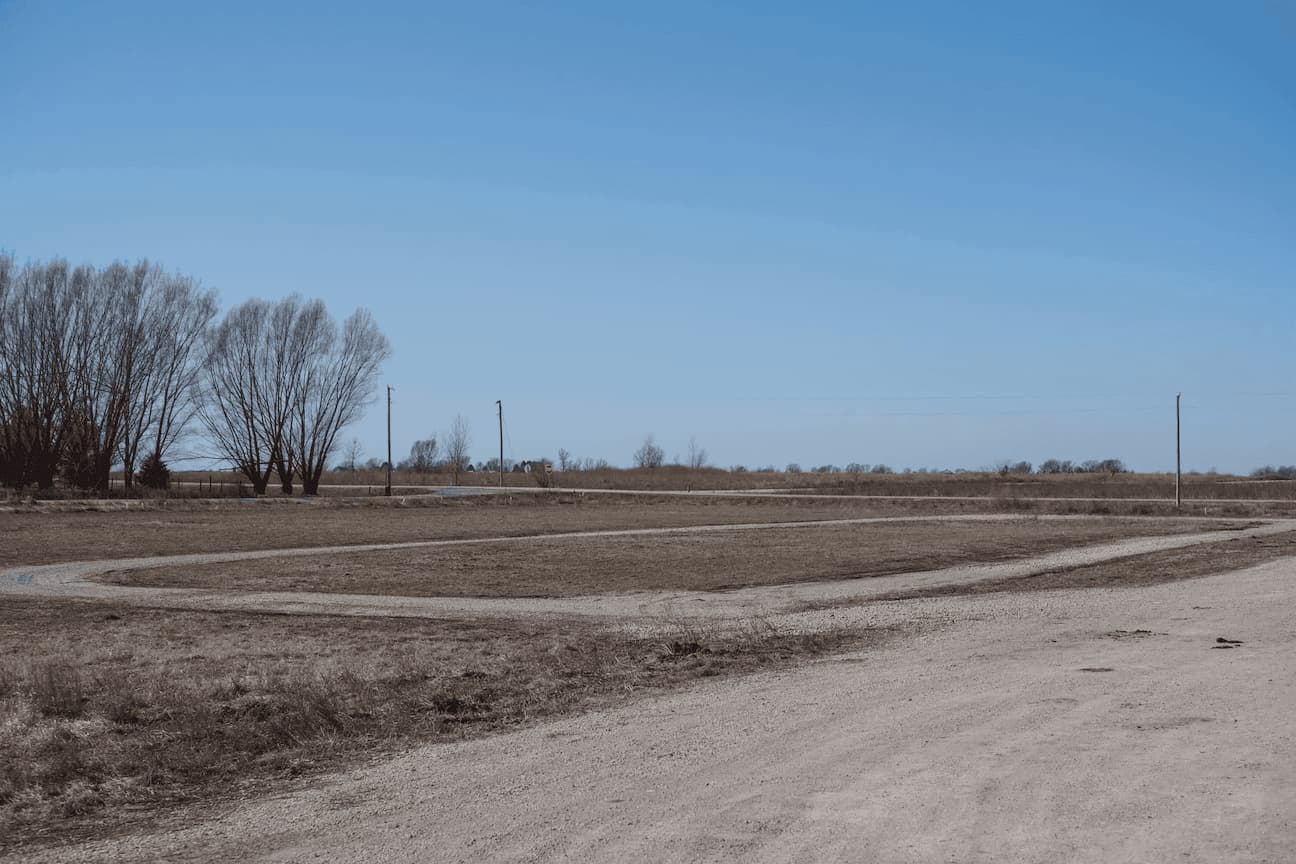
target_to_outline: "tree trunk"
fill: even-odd
[[[302,494],[305,496],[317,496],[322,473],[311,470],[302,473]]]
[[[54,460],[46,458],[39,458],[34,461],[30,473],[30,479],[40,489],[48,489],[54,486],[56,468]]]
[[[282,492],[287,495],[291,495],[294,491],[293,472],[285,463],[281,458],[275,461],[274,469],[279,479]]]
[[[267,467],[263,473],[259,468],[249,465],[242,465],[239,468],[241,474],[250,482],[256,495],[261,496],[266,493],[271,473],[271,468]]]
[[[95,490],[102,492],[106,492],[110,489],[111,483],[111,471],[112,459],[110,455],[101,455],[96,456],[95,463]]]

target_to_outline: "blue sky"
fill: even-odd
[[[1296,346],[1296,5],[1285,3],[816,3],[295,4],[51,3],[0,0],[0,246],[23,259],[57,256],[93,263],[147,257],[216,287],[224,304],[294,292],[323,298],[340,318],[358,305],[370,307],[395,347],[384,381],[395,386],[395,451],[465,415],[480,459],[495,451],[494,400],[504,399],[509,457],[572,453],[624,464],[647,433],[681,456],[692,434],[718,464],[885,462],[893,466],[980,467],[1001,459],[1120,458],[1146,471],[1173,468],[1174,392],[1184,394],[1186,468],[1246,471],[1260,463],[1296,463]],[[376,407],[353,432],[379,456],[384,424]]]

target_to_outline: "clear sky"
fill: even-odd
[[[395,387],[395,452],[463,414],[472,423],[478,459],[495,452],[494,400],[504,399],[508,457],[553,457],[559,448],[624,465],[647,432],[680,456],[692,434],[718,464],[885,462],[895,467],[980,467],[1002,459],[1119,458],[1144,471],[1173,468],[1174,392],[1184,391],[1186,468],[1236,470],[1296,460],[1296,5],[1286,0],[1228,3],[705,3],[119,3],[0,0],[0,246],[23,260],[63,256],[78,264],[147,257],[216,287],[225,305],[295,292],[323,298],[338,317],[367,305],[394,344],[384,381]],[[376,406],[354,432],[380,456],[384,413]]]

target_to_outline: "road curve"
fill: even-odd
[[[866,598],[897,590],[1023,576],[1135,555],[1247,536],[1259,536],[1296,530],[1296,520],[1274,520],[1246,529],[1131,539],[1058,551],[1005,563],[963,566],[865,579],[795,583],[718,592],[650,591],[568,598],[501,598],[413,597],[312,592],[227,592],[222,590],[121,586],[91,580],[105,573],[164,567],[327,554],[496,543],[560,542],[564,540],[669,534],[673,535],[894,522],[1003,521],[1020,516],[981,514],[957,516],[865,518],[577,532],[539,535],[210,553],[61,563],[0,570],[0,596],[7,594],[91,598],[165,607],[340,615],[426,617],[509,615],[583,615],[603,617],[739,617],[780,612],[807,602]],[[1035,518],[1063,520],[1088,518],[1072,516],[1044,516]]]

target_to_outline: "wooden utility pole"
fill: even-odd
[[[1181,509],[1182,501],[1181,481],[1182,475],[1181,450],[1181,432],[1180,409],[1181,393],[1176,393],[1176,400],[1176,505],[1177,509]]]
[[[497,400],[497,404],[499,421],[499,486],[501,489],[504,485],[504,451],[503,434],[502,411],[502,400]]]
[[[385,495],[390,497],[392,493],[391,477],[392,473],[391,432],[391,396],[392,388],[389,384],[387,387],[387,445],[386,478]]]

